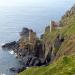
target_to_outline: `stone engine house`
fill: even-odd
[[[22,31],[21,33],[20,31],[20,37],[21,35],[20,42],[20,48],[24,48],[28,46],[26,45],[31,45],[34,49],[34,46],[36,42],[36,33],[32,31],[34,30],[32,30],[27,28],[23,28]]]

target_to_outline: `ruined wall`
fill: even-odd
[[[27,28],[23,28],[22,32],[20,34],[20,48],[25,48],[27,44],[32,44],[30,45],[34,46],[36,42],[36,33],[32,31],[32,30]]]

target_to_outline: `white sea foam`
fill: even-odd
[[[13,51],[8,51],[8,52],[16,57],[17,57],[17,54]]]
[[[10,54],[15,54],[14,51],[9,51]]]

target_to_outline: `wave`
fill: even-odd
[[[15,54],[14,51],[7,51],[11,54]]]
[[[17,57],[17,54],[12,50],[13,51],[8,51],[9,53]]]

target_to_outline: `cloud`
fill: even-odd
[[[24,5],[28,5],[26,4],[30,3],[31,0],[0,0],[0,6],[20,6],[24,4]]]
[[[61,1],[59,0],[0,0],[0,6],[23,6],[21,5],[26,6],[38,6],[36,5],[41,6],[41,5],[45,6],[49,4],[52,5],[53,4],[57,4]]]

